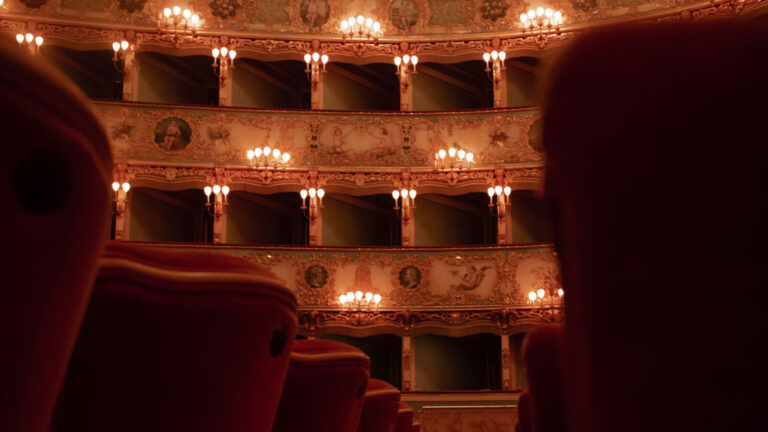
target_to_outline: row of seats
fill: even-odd
[[[0,141],[0,226],[5,227],[5,239],[12,251],[0,261],[4,279],[0,291],[0,431],[7,432],[249,431],[410,432],[419,428],[413,425],[413,411],[400,401],[400,391],[385,382],[369,378],[370,360],[360,350],[337,342],[319,340],[296,341],[297,300],[274,275],[244,259],[223,254],[150,248],[118,242],[107,243],[112,162],[107,136],[81,93],[54,71],[0,45],[0,129],[5,136]]]

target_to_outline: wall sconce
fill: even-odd
[[[500,219],[504,219],[506,212],[506,208],[510,203],[511,186],[503,187],[498,185],[494,187],[489,187],[487,191],[490,201],[488,206],[492,214],[494,214]],[[494,204],[494,196],[496,196],[496,201]]]
[[[328,63],[329,59],[328,55],[324,54],[320,55],[317,51],[311,54],[307,53],[304,56],[304,60],[306,64],[305,72],[312,85],[312,89],[315,90],[321,79],[321,73],[326,73],[326,64]],[[320,68],[320,64],[322,64],[322,69]]]
[[[413,210],[415,207],[415,198],[417,194],[416,189],[402,189],[401,191],[393,190],[392,195],[395,201],[395,205],[394,209],[402,219],[403,223],[406,225],[413,216]]]
[[[32,34],[34,33],[29,33],[23,34],[20,33],[16,35],[16,40],[19,46],[25,46],[29,49],[30,53],[34,55],[39,53],[39,50],[45,39],[41,36]]]
[[[234,69],[234,60],[237,54],[235,50],[231,50],[226,47],[222,47],[220,48],[213,48],[212,51],[213,61],[212,66],[217,77],[220,76],[222,71],[229,68]]]
[[[540,288],[540,289],[528,293],[528,305],[538,306],[559,307],[562,305],[564,295],[564,291],[561,287],[554,293],[548,293],[546,289]]]
[[[206,196],[206,207],[209,213],[217,220],[224,214],[224,206],[228,205],[228,196],[230,189],[227,185],[221,186],[217,185],[213,185],[213,187],[207,186],[203,189]],[[213,193],[213,200],[210,198]]]
[[[119,72],[123,72],[124,64],[125,57],[126,53],[129,49],[133,50],[133,46],[127,40],[123,40],[120,42],[115,41],[112,45],[112,48],[114,52],[113,59],[113,63],[115,67]]]
[[[302,199],[302,203],[301,208],[305,217],[311,222],[314,222],[319,216],[319,210],[323,208],[322,202],[325,192],[322,188],[317,189],[313,188],[303,189],[299,192]],[[309,203],[307,206],[307,198],[309,198]]]
[[[498,89],[502,76],[501,71],[506,69],[504,62],[507,54],[503,51],[499,51],[493,50],[494,51],[484,53],[483,58],[486,64],[485,70],[488,76],[492,81],[494,85],[494,89]]]
[[[355,293],[351,292],[340,295],[339,300],[343,311],[366,312],[364,311],[378,312],[378,308],[383,296],[377,293],[376,294],[369,292],[364,293],[361,291],[356,291]]]
[[[371,18],[367,18],[359,14],[357,17],[350,17],[341,21],[339,29],[344,39],[357,39],[376,40],[382,36],[381,25],[379,22]]]
[[[271,169],[285,168],[291,157],[289,153],[282,153],[278,148],[272,149],[268,146],[260,148],[256,148],[247,151],[247,156],[252,167],[256,168]]]
[[[403,57],[397,56],[393,59],[396,66],[396,74],[399,80],[402,94],[406,92],[408,87],[411,83],[412,78],[411,75],[417,73],[416,67],[419,60],[418,56],[405,54]],[[409,68],[409,63],[413,67]]]
[[[561,11],[554,11],[550,8],[539,7],[535,10],[531,9],[526,13],[521,14],[520,19],[524,34],[528,32],[540,39],[544,38],[548,32],[554,31],[559,33],[560,29],[560,25],[565,21]]]
[[[188,9],[183,9],[178,6],[164,8],[158,15],[158,20],[157,24],[159,29],[164,31],[176,33],[185,33],[189,32],[194,33],[202,26],[202,20],[199,14],[193,12]]]
[[[127,194],[129,192],[131,185],[127,182],[120,183],[116,181],[112,183],[112,188],[114,192],[115,213],[119,216],[122,216],[125,212],[126,208]]]
[[[474,156],[472,152],[467,152],[462,149],[457,149],[451,146],[448,150],[442,149],[435,153],[435,157],[434,168],[440,170],[454,170],[469,169],[474,160]]]

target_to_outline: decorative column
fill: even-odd
[[[132,48],[125,52],[124,60],[123,81],[122,101],[138,101],[139,64],[136,58],[135,50]]]
[[[114,217],[115,219],[114,238],[117,240],[129,240],[130,201],[128,198],[128,194],[131,188],[129,181],[133,176],[128,174],[127,169],[127,164],[124,162],[115,162],[113,165],[113,179],[112,188],[114,193],[113,200]]]
[[[394,209],[400,217],[401,225],[401,246],[413,246],[415,241],[415,221],[414,217],[415,207],[415,199],[417,194],[416,190],[412,188],[410,177],[410,172],[404,171],[399,182],[400,190],[396,189],[391,192],[395,203]]]
[[[232,92],[233,70],[235,66],[234,62],[237,54],[234,47],[228,46],[229,40],[227,36],[223,36],[219,39],[221,44],[220,48],[214,47],[212,50],[213,61],[212,66],[219,79],[219,106],[232,106]]]
[[[129,232],[130,220],[130,200],[126,198],[122,212],[115,212],[115,219],[114,240],[130,240]]]
[[[402,391],[416,391],[415,368],[415,358],[414,341],[410,333],[407,334],[402,337]]]
[[[301,209],[308,222],[308,245],[313,246],[317,246],[322,245],[322,217],[323,199],[325,192],[320,186],[317,169],[311,169],[308,173],[308,177],[306,181],[306,188],[301,190],[300,194],[302,201]]]
[[[224,62],[220,69],[219,84],[219,106],[232,106],[232,80],[230,67]]]
[[[228,197],[230,190],[228,183],[232,180],[226,176],[223,168],[214,168],[214,175],[207,179],[212,186],[205,186],[203,190],[206,196],[206,209],[213,218],[213,243],[216,244],[226,243],[227,219],[226,207],[228,206]]]
[[[514,354],[510,349],[509,341],[510,337],[505,331],[501,336],[502,374],[502,390],[510,390],[516,388],[516,379]]]

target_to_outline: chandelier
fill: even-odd
[[[211,186],[205,186],[204,191],[206,197],[206,201],[205,205],[209,213],[217,220],[224,214],[224,206],[228,205],[228,195],[231,189],[226,185],[222,186],[216,185]],[[211,197],[213,194],[213,200]]]
[[[531,9],[526,13],[521,14],[520,18],[523,29],[523,33],[529,32],[536,35],[540,38],[544,37],[546,32],[554,31],[559,32],[560,26],[565,20],[561,11],[555,11],[550,8],[539,7],[535,10]]]
[[[20,33],[16,35],[16,40],[19,46],[26,46],[29,50],[31,54],[35,54],[39,53],[40,46],[43,44],[44,40],[43,36],[37,35],[29,32],[25,34]]]
[[[277,148],[273,149],[268,146],[257,148],[247,151],[247,155],[250,165],[255,168],[272,169],[285,168],[292,155],[286,152],[284,153]]]
[[[157,25],[160,30],[175,33],[194,33],[202,26],[202,20],[199,14],[193,12],[188,9],[183,9],[177,5],[172,7],[165,7],[158,15]]]
[[[373,19],[359,14],[357,17],[350,17],[340,22],[339,30],[342,34],[343,38],[375,40],[382,36],[381,24]]]
[[[435,154],[434,168],[440,170],[454,170],[469,169],[474,160],[474,156],[472,152],[467,152],[462,149],[458,149],[452,146],[448,150],[442,149],[438,150]]]
[[[371,311],[378,312],[378,307],[382,299],[381,294],[368,292],[364,293],[360,290],[355,292],[350,292],[340,295],[339,300],[343,311],[352,311],[356,312]]]
[[[541,288],[539,289],[528,293],[529,305],[539,306],[558,307],[562,305],[562,300],[564,295],[564,291],[561,287],[554,293],[548,293],[546,289]]]

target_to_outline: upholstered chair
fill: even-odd
[[[766,124],[768,93],[768,35],[764,21],[744,19],[722,22],[604,27],[584,34],[569,47],[554,66],[543,114],[543,143],[547,153],[546,192],[555,218],[556,248],[562,264],[566,311],[563,362],[568,431],[768,431],[765,402],[768,385],[768,328],[764,318],[768,295],[768,168],[768,134]],[[533,393],[534,413],[540,413],[538,395]]]
[[[532,410],[530,393],[528,390],[524,390],[519,397],[517,407],[517,422],[515,428],[515,432],[533,432],[532,417]]]
[[[286,374],[297,323],[295,298],[273,274],[243,259],[225,254],[150,247],[118,242],[109,243],[100,261],[98,277],[57,408],[52,430],[80,432],[99,431],[240,431],[267,432],[271,430]]]
[[[390,384],[384,381],[376,379],[370,379],[367,386],[365,396],[365,402],[362,415],[360,421],[358,432],[393,432],[399,416],[400,404],[400,391]]]
[[[317,432],[356,432],[362,411],[370,367],[370,359],[359,349],[339,342],[326,340],[300,340],[295,342],[290,358],[290,365],[273,431],[278,432],[310,431]]]
[[[0,284],[0,431],[46,432],[93,283],[97,259],[108,236],[110,207],[111,155],[106,134],[81,93],[70,83],[46,66],[42,58],[31,58],[22,48],[0,44],[0,152],[0,225],[3,229],[2,280]]]
[[[421,425],[418,421],[414,421],[412,425],[411,432],[420,432],[421,430]]]
[[[397,417],[396,425],[394,429],[395,432],[409,432],[412,430],[414,414],[413,409],[407,404],[401,401],[400,401],[398,410]]]

